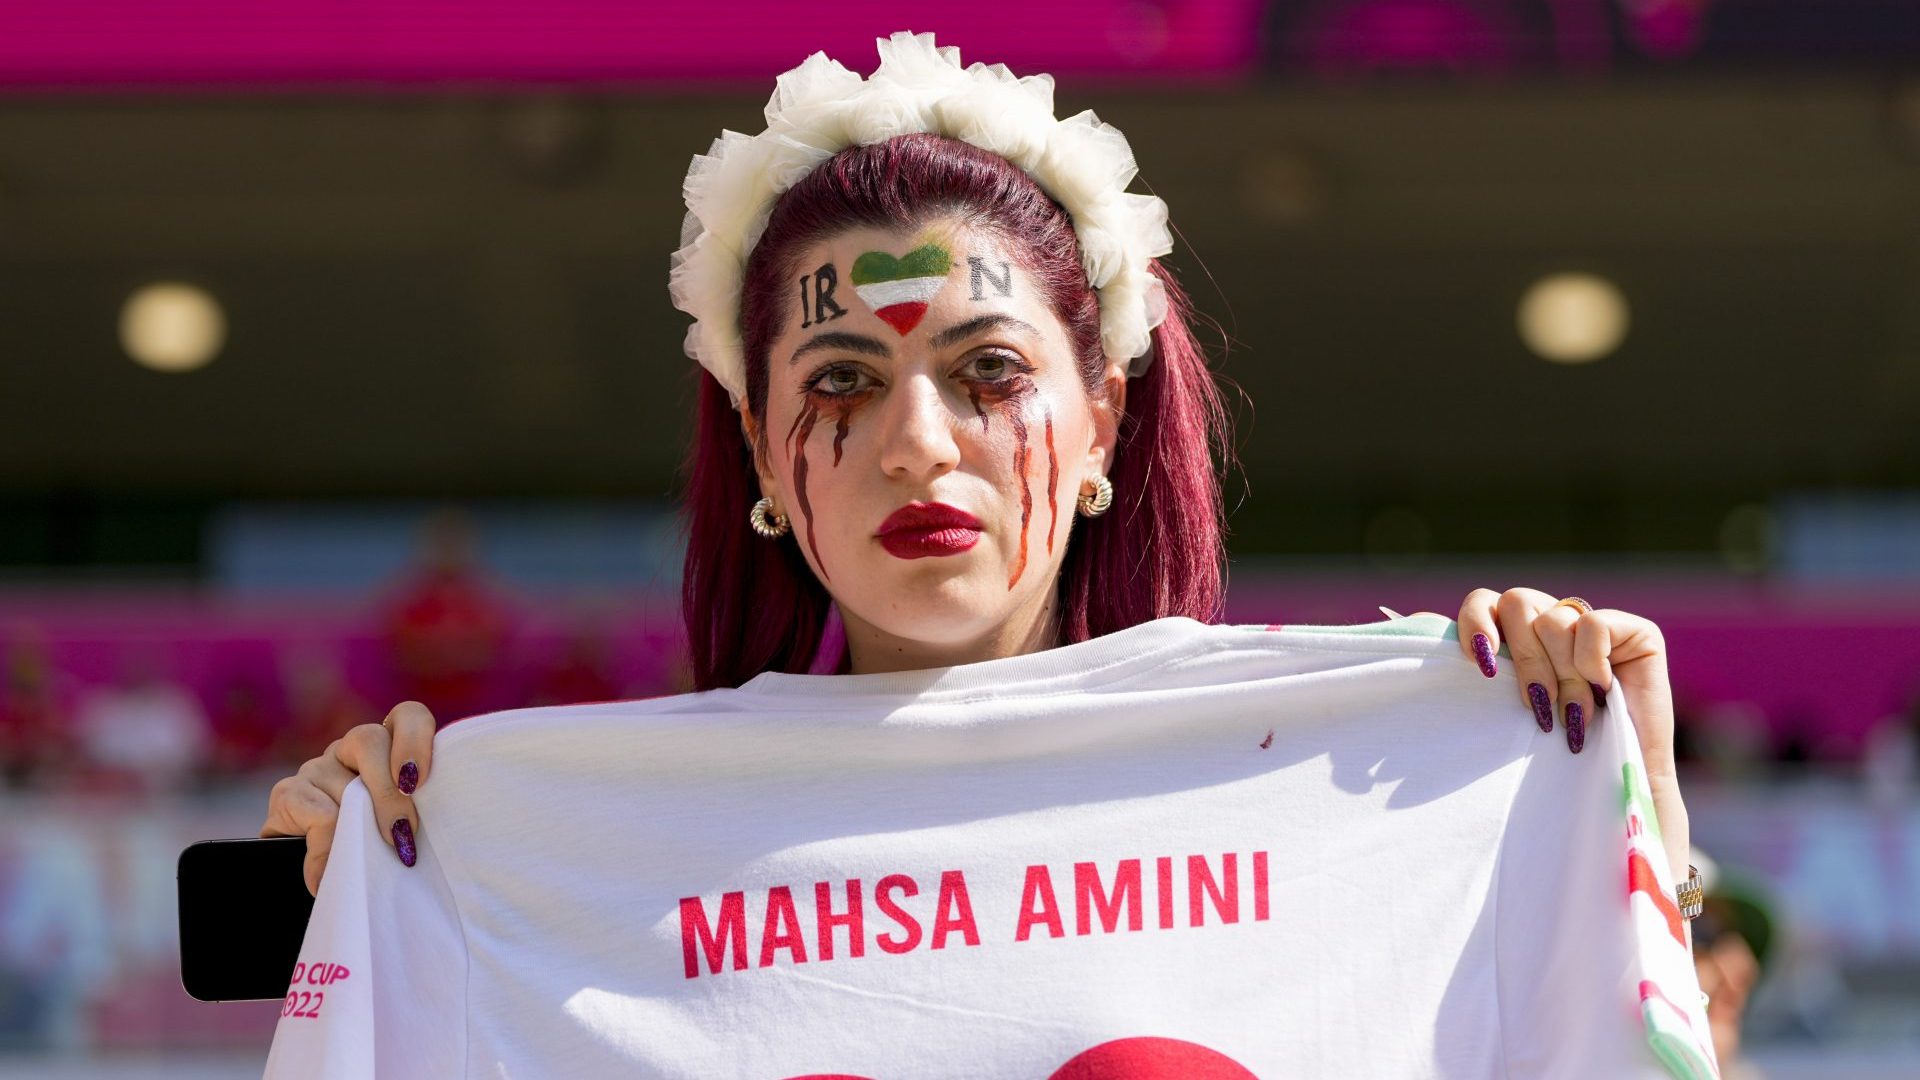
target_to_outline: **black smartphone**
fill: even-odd
[[[208,1002],[278,999],[286,996],[313,904],[302,876],[307,844],[304,837],[214,840],[190,844],[179,857],[177,875],[182,984],[191,997]]]

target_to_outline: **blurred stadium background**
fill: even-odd
[[[187,842],[256,832],[271,783],[350,726],[416,696],[439,714],[681,690],[673,492],[693,386],[664,282],[686,162],[724,127],[755,130],[773,76],[817,48],[865,72],[876,35],[929,29],[973,59],[1059,75],[1062,113],[1089,107],[1123,127],[1185,241],[1172,260],[1231,350],[1222,370],[1246,390],[1232,524],[1233,621],[1371,622],[1379,605],[1452,614],[1469,588],[1527,585],[1650,616],[1668,635],[1695,840],[1770,918],[1770,935],[1729,914],[1765,960],[1742,1023],[1753,1076],[1920,1076],[1920,4],[1909,0],[1195,0],[659,5],[614,0],[0,1],[0,1076],[256,1076],[277,1014],[274,1003],[201,1005],[178,987],[172,866]]]

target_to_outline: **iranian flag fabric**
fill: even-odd
[[[761,674],[740,687],[638,701],[515,710],[460,720],[437,735],[432,773],[416,794],[418,864],[405,869],[380,837],[364,787],[354,781],[269,1057],[268,1078],[585,1076],[1274,1080],[1299,1077],[1710,1078],[1718,1074],[1633,731],[1617,687],[1594,719],[1582,754],[1535,727],[1510,668],[1488,680],[1462,655],[1450,620],[1418,616],[1352,627],[1213,626],[1173,617],[1039,653],[943,669],[854,676]]]

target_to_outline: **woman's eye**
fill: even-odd
[[[974,358],[970,365],[983,381],[993,382],[1000,381],[1017,371],[1025,370],[1025,365],[1010,355],[999,353],[984,353]]]
[[[874,380],[863,368],[850,365],[825,367],[811,377],[805,385],[805,391],[828,397],[848,397],[864,393],[874,388]],[[1017,356],[1005,353],[982,353],[969,359],[961,371],[974,381],[988,383],[1004,382],[1018,374],[1032,370],[1030,366]]]
[[[867,389],[862,371],[852,367],[832,367],[822,371],[809,382],[808,389],[832,396],[847,396]]]

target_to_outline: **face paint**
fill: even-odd
[[[837,269],[829,262],[821,265],[811,274],[803,274],[798,281],[803,320],[801,324],[802,330],[846,315],[846,310],[834,300],[834,292],[837,286]]]
[[[995,517],[991,560],[965,566],[966,574],[1002,579],[1006,590],[971,590],[962,598],[937,589],[925,596],[929,610],[966,615],[1012,607],[1031,569],[1030,591],[1051,587],[1049,576],[1073,529],[1073,500],[1062,450],[1083,445],[1086,423],[1080,409],[1061,411],[1080,389],[1070,377],[1071,335],[997,244],[938,223],[911,233],[863,228],[822,241],[795,263],[786,287],[799,292],[800,324],[784,324],[785,379],[801,380],[770,396],[787,445],[763,444],[784,489],[797,543],[814,573],[844,605],[887,635],[913,638],[922,628],[896,604],[901,594],[922,598],[924,574],[896,579],[891,559],[881,569],[870,566],[870,539],[851,527],[890,482],[884,473],[896,440],[907,455],[906,435],[869,424],[856,442],[850,422],[873,404],[876,416],[895,416],[896,387],[931,382],[934,398],[914,406],[938,410],[924,422],[958,436],[948,449],[1000,490],[977,512]],[[964,425],[968,402],[982,428]],[[893,345],[882,324],[903,339]],[[835,468],[819,472],[820,456]]]
[[[1031,518],[1033,501],[1028,476],[1030,457],[1027,426],[1021,412],[1017,408],[1009,411],[1008,416],[1017,440],[1014,463],[1016,472],[1019,476],[1021,500],[1021,522],[1020,539],[1013,569],[1008,581],[1008,590],[1012,589],[1023,573],[1027,560],[1026,541]]]
[[[807,539],[823,578],[830,578],[817,546],[813,518],[806,490],[806,480],[808,465],[805,451],[807,442],[819,413],[819,406],[811,401],[804,404],[786,438],[792,448],[791,453],[796,501],[806,522]]]
[[[983,428],[990,431],[990,417],[982,408],[979,388],[969,384],[968,392],[971,403],[976,412],[983,422]]]
[[[1058,521],[1057,502],[1058,467],[1053,438],[1053,423],[1050,409],[1045,411],[1045,439],[1049,465],[1047,488],[1049,508],[1049,528],[1047,542],[1047,552],[1052,553],[1056,526]]]
[[[836,434],[833,442],[834,460],[834,465],[836,469],[842,460],[842,445],[849,430],[851,410],[851,405],[842,405],[837,409],[836,426]]]
[[[999,261],[1000,273],[996,278],[985,260],[976,256],[968,256],[970,276],[970,299],[976,301],[988,299],[982,284],[991,285],[995,296],[1003,298],[1011,296],[1011,273],[1009,264],[1005,261]]]
[[[1031,377],[1023,373],[1015,373],[997,381],[970,386],[969,391],[977,403],[983,396],[997,410],[1006,415],[1016,440],[1014,468],[1019,477],[1021,497],[1021,521],[1020,538],[1008,584],[1009,591],[1015,586],[1023,573],[1027,562],[1026,541],[1031,522],[1033,500],[1029,479],[1032,452],[1028,444],[1028,429],[1025,412],[1026,400],[1035,393],[1035,386]],[[1050,430],[1051,418],[1049,412],[1047,420]]]
[[[886,252],[868,251],[855,260],[850,276],[860,300],[904,337],[922,320],[931,300],[944,286],[953,261],[947,249],[939,244],[929,242],[898,258]]]
[[[805,453],[807,441],[823,410],[834,416],[836,430],[833,442],[834,465],[837,469],[843,457],[843,444],[850,430],[851,412],[869,395],[863,394],[833,396],[823,402],[808,399],[788,433],[796,502],[806,523],[807,541],[821,570],[822,576],[830,579],[816,543],[810,502],[806,490],[806,482],[809,466]]]

